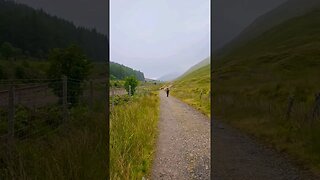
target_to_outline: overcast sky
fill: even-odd
[[[110,49],[111,61],[117,62],[144,72],[146,78],[158,78],[164,75],[174,73],[182,73],[195,64],[210,56],[210,0],[133,0],[110,0]]]

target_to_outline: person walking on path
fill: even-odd
[[[167,98],[169,95],[169,88],[167,86],[166,90]]]

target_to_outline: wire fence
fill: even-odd
[[[263,98],[259,99],[259,98],[254,99],[252,98],[233,95],[220,95],[214,97],[214,108],[223,107],[219,109],[223,114],[234,111],[238,113],[240,112],[245,114],[261,116],[266,117],[272,120],[282,120],[281,122],[293,125],[300,127],[306,126],[311,127],[316,123],[320,123],[320,93],[316,93],[313,100],[307,101],[303,101],[298,97],[294,96],[290,96],[286,99],[280,100],[275,100]]]
[[[0,160],[10,152],[13,146],[17,143],[32,140],[37,140],[50,134],[58,132],[66,123],[71,116],[70,111],[74,106],[81,105],[87,106],[91,109],[93,109],[96,102],[101,102],[101,100],[105,100],[107,96],[106,79],[91,79],[86,81],[82,81],[72,78],[64,77],[61,79],[27,79],[5,80],[0,81]]]

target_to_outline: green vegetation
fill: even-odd
[[[128,77],[125,79],[125,83],[124,85],[126,90],[130,95],[134,95],[139,82],[133,75],[132,77]]]
[[[101,61],[105,62],[108,58],[108,40],[106,36],[96,32],[96,30],[91,30],[81,27],[77,27],[72,23],[54,16],[49,15],[41,10],[35,10],[25,5],[14,3],[16,2],[10,1],[0,0],[0,52],[5,59],[14,58],[18,56],[35,57],[39,59],[45,59],[50,50],[56,48],[64,48],[74,43],[80,46],[89,58],[95,61]]]
[[[157,133],[157,127],[159,115],[159,98],[157,93],[150,91],[150,86],[144,87],[144,91],[140,90],[140,92],[143,92],[132,97],[126,96],[121,97],[117,96],[117,102],[115,107],[111,110],[110,119],[110,179],[122,179],[126,180],[137,179],[147,178],[150,174],[153,158],[154,157]]]
[[[43,77],[46,77],[46,71],[48,70],[49,64],[48,62],[42,61],[38,61],[30,58],[22,60],[11,61],[7,61],[0,58],[0,82],[1,80],[14,79],[43,79]]]
[[[145,81],[145,78],[143,73],[139,71],[133,70],[133,69],[117,63],[111,62],[110,63],[110,79],[115,80],[123,80],[127,77],[133,76],[137,78],[140,81]]]
[[[193,106],[205,114],[210,117],[210,65],[206,65],[206,66],[200,68],[189,73],[184,76],[173,82],[173,86],[171,89],[172,95],[177,97],[188,104],[189,104]]]
[[[178,81],[178,79],[183,77],[193,72],[194,71],[195,71],[206,66],[210,65],[210,57],[205,59],[193,66],[189,69],[181,76],[177,79]]]
[[[320,120],[315,100],[315,94],[320,92],[320,58],[319,54],[320,48],[319,40],[320,22],[320,11],[313,11],[302,16],[291,19],[269,30],[217,59],[214,59],[213,83],[215,83],[213,91],[214,105],[214,113],[217,119],[227,122],[247,133],[251,134],[267,144],[271,145],[278,150],[286,152],[303,164],[320,173],[320,130]],[[289,102],[290,97],[294,100]]]
[[[121,80],[110,80],[109,85],[109,87],[122,88],[124,88],[124,85],[125,81]]]
[[[92,113],[86,106],[83,105],[72,108],[70,112],[70,118],[67,122],[61,123],[60,115],[60,111],[56,111],[51,108],[45,109],[50,112],[46,117],[38,116],[34,117],[34,113],[26,108],[20,107],[17,113],[18,124],[24,123],[20,121],[29,119],[34,124],[27,126],[30,128],[17,132],[17,136],[22,137],[16,140],[16,145],[12,152],[11,160],[1,159],[0,168],[0,179],[78,179],[107,179],[107,143],[105,140],[107,137],[107,126],[105,118],[105,108],[102,102],[97,102]],[[28,136],[25,140],[23,133],[30,129],[32,136]],[[6,151],[0,150],[1,157],[9,157],[2,153]],[[38,129],[37,133],[33,135],[34,127]],[[60,124],[56,123],[60,120]]]
[[[65,76],[67,77],[68,89],[70,89],[67,93],[68,97],[70,97],[68,100],[72,105],[77,104],[79,100],[79,96],[83,93],[83,87],[81,87],[81,83],[88,78],[91,66],[87,58],[83,53],[79,47],[73,45],[65,49],[55,49],[50,52],[49,57],[50,65],[49,69],[47,73],[50,79],[59,79]],[[49,85],[53,88],[55,94],[59,97],[63,97],[63,92],[61,91],[63,83],[58,83],[54,82]]]

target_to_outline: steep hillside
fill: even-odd
[[[229,123],[245,132],[254,135],[264,142],[274,147],[278,150],[289,154],[301,164],[305,165],[315,171],[320,172],[320,145],[319,141],[320,135],[319,130],[320,128],[319,99],[314,95],[320,92],[320,33],[320,10],[314,10],[302,16],[292,18],[272,28],[258,36],[246,42],[241,44],[219,59],[219,61],[213,61],[215,68],[212,73],[214,85],[213,91],[214,105],[214,113],[217,118]]]
[[[183,77],[197,70],[210,64],[210,57],[205,59],[193,66],[182,75],[179,77],[178,78],[178,79]]]
[[[187,74],[181,78],[173,82],[172,91],[173,96],[175,96],[198,109],[208,116],[210,116],[210,65],[207,65],[202,67]]]
[[[104,61],[108,59],[108,41],[106,36],[99,33],[95,30],[91,30],[76,26],[70,22],[47,14],[41,10],[35,10],[25,5],[17,4],[12,1],[8,1],[0,0],[0,46],[4,44],[9,44],[14,47],[15,51],[11,55],[22,56],[20,55],[35,57],[41,59],[45,59],[49,51],[54,48],[64,48],[72,44],[76,44],[81,47],[89,58],[95,61]]]
[[[139,71],[137,71],[133,69],[120,64],[114,62],[110,62],[110,75],[111,79],[123,80],[124,79],[127,77],[131,76],[135,76],[139,81],[145,81],[145,78],[143,73]]]
[[[228,53],[228,52],[253,38],[254,38],[260,35],[273,27],[282,23],[285,21],[295,17],[301,16],[310,11],[315,10],[320,8],[320,0],[289,0],[276,8],[258,18],[249,26],[240,33],[237,37],[224,47],[215,53],[217,56],[221,56]]]

